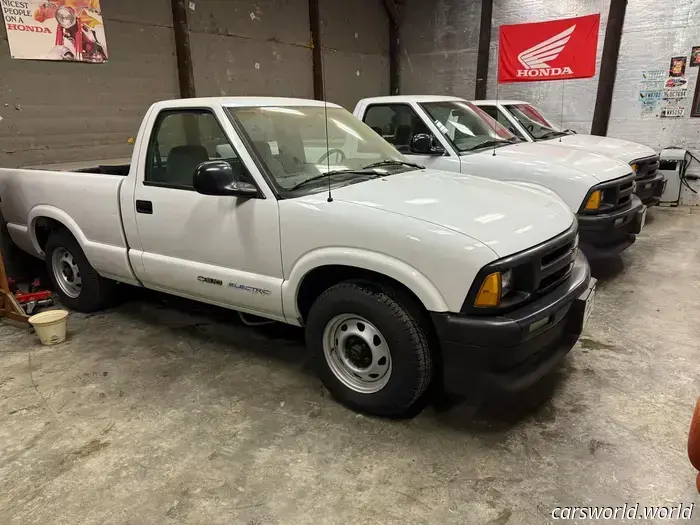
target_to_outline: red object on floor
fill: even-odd
[[[698,399],[690,426],[688,442],[688,453],[691,464],[695,467],[696,470],[700,470],[700,399]],[[697,475],[696,482],[696,486],[699,493],[700,493],[700,474]]]
[[[50,299],[52,294],[51,291],[45,290],[47,291],[42,291],[26,293],[16,293],[15,297],[20,304],[22,304],[34,301],[44,301]]]

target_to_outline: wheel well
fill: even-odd
[[[45,251],[45,247],[49,237],[52,232],[62,229],[67,229],[65,225],[54,219],[46,217],[40,217],[36,219],[34,227],[38,243],[42,251]]]
[[[315,300],[327,289],[341,282],[354,281],[387,286],[398,292],[408,300],[423,313],[427,312],[422,302],[409,288],[399,281],[380,273],[355,267],[339,265],[330,265],[317,268],[308,273],[302,281],[297,297],[297,305],[303,320],[305,320]]]

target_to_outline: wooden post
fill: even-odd
[[[390,95],[398,95],[400,92],[400,14],[397,6],[394,0],[384,0],[384,4],[389,18],[389,54],[390,76]]]
[[[172,6],[176,53],[177,60],[180,94],[182,98],[192,98],[196,97],[194,77],[187,14],[187,0],[171,0]]]
[[[486,99],[489,62],[493,5],[493,0],[482,0],[481,7],[481,14],[479,44],[477,57],[475,94],[475,100],[481,100]]]
[[[320,23],[320,17],[319,0],[309,0],[309,19],[312,53],[312,69],[314,97],[317,100],[324,100],[325,91],[323,70],[322,47]]]
[[[627,0],[611,0],[601,61],[599,80],[591,130],[592,135],[605,136],[607,133],[616,74],[620,45],[626,10]]]

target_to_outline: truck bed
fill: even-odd
[[[36,218],[47,218],[57,221],[67,227],[80,242],[95,269],[104,274],[120,275],[125,265],[126,245],[122,229],[119,199],[119,189],[125,178],[114,174],[99,174],[84,172],[30,169],[0,169],[0,208],[12,240],[22,249],[34,255],[40,255],[32,241],[31,228]],[[94,169],[88,166],[78,169]]]
[[[79,161],[41,165],[35,165],[22,167],[23,170],[50,171],[83,173],[104,174],[126,176],[129,174],[131,158],[122,158],[120,159],[92,160],[86,161]]]

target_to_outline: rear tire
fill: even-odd
[[[411,409],[428,388],[432,379],[433,361],[426,332],[410,305],[401,302],[398,295],[389,290],[354,282],[343,282],[328,289],[319,296],[311,307],[306,324],[306,343],[317,360],[319,376],[332,395],[341,403],[355,410],[381,416],[398,417],[412,414]]]
[[[45,247],[47,270],[54,288],[58,292],[62,304],[73,310],[88,313],[102,309],[110,303],[114,295],[115,283],[100,276],[90,264],[78,242],[69,231],[62,229],[51,233]]]

